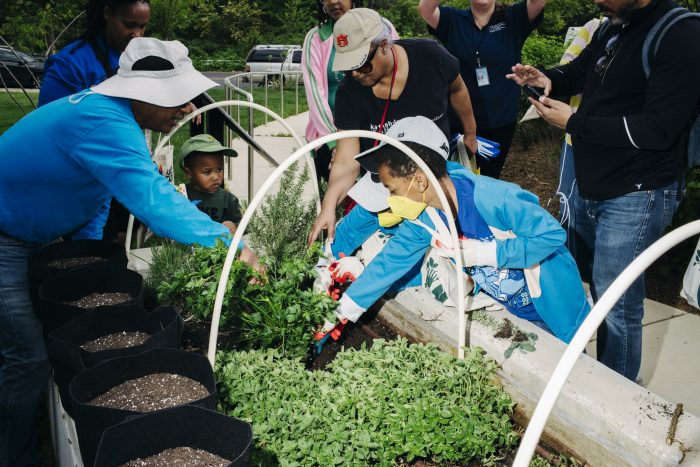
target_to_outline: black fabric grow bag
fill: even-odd
[[[208,396],[188,403],[214,410],[217,404],[215,378],[209,361],[202,355],[175,349],[153,349],[139,354],[107,360],[83,371],[74,377],[69,385],[69,403],[75,423],[84,464],[88,466],[92,465],[99,441],[105,429],[123,421],[130,416],[141,414],[141,412],[101,407],[87,404],[91,400],[125,381],[156,373],[171,373],[187,377],[202,384],[208,391]]]
[[[30,288],[33,302],[37,307],[38,301],[38,291],[42,282],[52,277],[72,272],[100,269],[123,270],[127,268],[128,260],[124,245],[110,241],[100,240],[75,240],[51,244],[37,251],[28,258],[28,269]],[[82,257],[97,257],[104,258],[104,261],[62,269],[49,266],[50,262],[57,260]]]
[[[39,290],[39,318],[43,325],[46,336],[52,331],[75,318],[97,308],[82,308],[64,303],[64,302],[76,300],[93,293],[107,293],[120,292],[127,293],[132,297],[129,301],[115,305],[99,307],[105,310],[128,305],[143,305],[143,278],[139,273],[129,270],[96,269],[64,274],[47,280],[42,284]]]
[[[160,307],[149,313],[141,305],[129,305],[121,307],[102,307],[81,315],[51,332],[49,336],[48,354],[54,371],[54,381],[58,386],[64,407],[68,413],[72,414],[68,394],[68,386],[72,378],[82,371],[108,359],[137,354],[155,348],[180,348],[183,320],[172,306]],[[81,348],[83,344],[96,338],[121,331],[133,332],[142,331],[152,335],[143,344],[126,348],[113,349],[96,352],[89,352]]]
[[[185,405],[136,417],[109,428],[103,434],[95,460],[95,467],[117,467],[131,460],[152,456],[168,449],[179,447],[189,447],[204,450],[231,461],[230,466],[247,466],[253,435],[251,425],[243,421],[223,415],[213,411],[190,405]]]

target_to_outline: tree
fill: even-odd
[[[153,35],[165,40],[179,39],[184,31],[188,29],[193,20],[197,17],[193,0],[151,0],[151,16],[148,29]]]

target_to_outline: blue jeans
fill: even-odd
[[[572,197],[573,205],[570,221],[570,229],[573,236],[570,248],[584,280],[590,283],[593,300],[597,302],[611,284],[635,258],[660,237],[665,228],[669,225],[678,204],[677,195],[677,182],[661,189],[635,192],[601,202],[581,198],[576,188]],[[598,330],[597,345],[597,357],[600,362],[634,382],[640,369],[642,346],[642,319],[644,314],[643,301],[645,297],[644,277],[643,273],[628,289],[610,311]]]
[[[36,446],[36,436],[34,428],[35,418],[41,395],[46,386],[49,375],[49,366],[41,326],[34,313],[31,305],[27,272],[27,257],[40,246],[31,245],[0,233],[0,467],[10,466],[14,467],[38,465]]]

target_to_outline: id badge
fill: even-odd
[[[476,73],[477,83],[479,87],[486,86],[490,84],[487,68],[485,67],[478,67],[475,71]]]

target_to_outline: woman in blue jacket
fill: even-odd
[[[474,293],[482,291],[501,304],[512,314],[537,323],[541,321],[561,340],[568,343],[590,310],[575,262],[564,245],[566,236],[558,222],[539,205],[535,196],[513,184],[474,174],[447,161],[434,149],[446,144],[446,138],[433,122],[423,117],[413,117],[398,121],[387,134],[401,139],[425,161],[438,179],[450,203],[460,235],[460,248],[466,272],[474,283]],[[395,246],[371,262],[339,301],[338,313],[344,318],[354,321],[397,280],[404,276],[425,254],[431,246],[448,257],[452,257],[451,240],[445,232],[446,221],[436,191],[425,175],[410,158],[395,148],[382,144],[358,156],[358,161],[369,171],[378,174],[389,193],[388,205],[393,216],[406,220],[400,224],[392,241],[399,240]]]
[[[98,84],[116,73],[119,65],[119,57],[131,39],[143,36],[150,17],[150,0],[89,0],[86,6],[85,31],[79,39],[67,45],[58,53],[51,56],[46,60],[39,98],[40,106]]]

